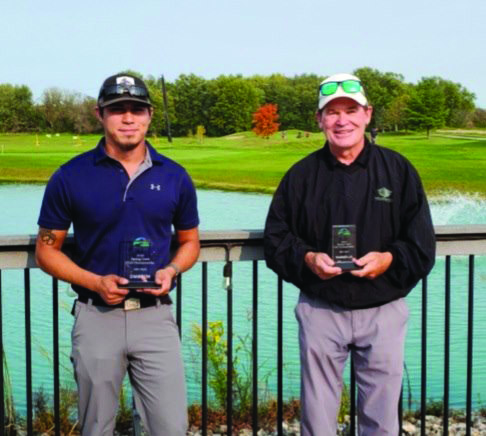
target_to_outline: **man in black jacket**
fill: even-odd
[[[408,311],[404,298],[419,281],[429,273],[435,261],[435,238],[428,205],[418,174],[411,164],[400,154],[370,143],[364,133],[373,113],[358,77],[347,74],[335,74],[320,84],[317,121],[327,138],[326,145],[294,165],[283,178],[272,201],[265,226],[265,254],[267,265],[285,280],[297,286],[301,291],[296,311],[298,321],[301,362],[301,423],[303,436],[335,435],[342,384],[342,374],[349,352],[353,354],[358,391],[359,435],[398,435],[398,404],[402,381],[403,353]]]

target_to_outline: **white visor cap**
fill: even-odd
[[[352,80],[357,81],[361,83],[360,79],[353,75],[346,73],[339,73],[334,75],[330,76],[322,82],[319,87],[319,91],[318,110],[323,109],[328,103],[337,98],[341,98],[343,97],[351,99],[355,101],[359,104],[363,106],[368,106],[368,101],[366,95],[365,95],[363,86],[361,84],[361,91],[354,93],[346,93],[340,83],[348,80]],[[329,82],[340,82],[336,92],[330,95],[321,95],[321,86]]]

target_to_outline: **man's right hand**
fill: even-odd
[[[95,291],[98,292],[105,302],[110,305],[115,305],[121,303],[125,298],[129,291],[128,289],[119,288],[118,285],[125,284],[129,283],[127,279],[113,274],[104,276],[100,276]]]
[[[329,279],[341,274],[342,272],[341,268],[335,266],[335,262],[325,253],[319,252],[307,252],[305,256],[305,262],[309,269],[320,278],[323,280]]]

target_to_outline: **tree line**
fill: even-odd
[[[270,103],[278,105],[280,130],[295,129],[305,131],[317,131],[315,116],[318,86],[325,77],[312,74],[306,74],[289,77],[279,74],[245,77],[238,75],[220,76],[213,79],[205,79],[193,74],[179,76],[175,81],[167,83],[168,111],[172,134],[177,137],[196,134],[198,126],[203,126],[208,136],[219,136],[252,129],[252,115],[263,105]],[[428,130],[443,127],[486,127],[486,110],[475,107],[473,94],[460,84],[438,77],[424,77],[417,84],[407,83],[402,75],[364,67],[352,72],[360,78],[367,92],[369,101],[375,107],[372,125],[382,130]],[[38,102],[34,102],[31,90],[25,85],[0,84],[0,132],[49,132],[96,133],[102,131],[93,111],[97,99],[73,92],[55,88],[46,89]],[[144,79],[149,89],[155,111],[151,127],[152,133],[159,135],[167,135],[164,115],[163,99],[160,79],[150,76],[144,77],[139,73],[128,71]]]

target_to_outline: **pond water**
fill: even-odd
[[[2,271],[3,327],[4,345],[16,406],[19,412],[25,412],[25,371],[23,270]],[[212,191],[199,191],[198,196],[202,230],[231,229],[262,229],[271,197],[266,195]],[[467,257],[454,257],[452,261],[451,377],[451,407],[461,408],[465,407],[466,379],[468,261]],[[32,304],[33,370],[34,391],[42,388],[47,393],[52,392],[52,318],[51,279],[39,270],[33,270],[31,274]],[[277,342],[276,303],[277,278],[260,262],[258,287],[259,329],[259,352],[260,396],[276,394],[276,346]],[[427,398],[441,400],[443,391],[444,307],[444,259],[439,257],[428,280],[429,290],[428,294],[429,310],[428,325]],[[183,349],[190,402],[200,402],[200,351],[193,339],[193,327],[201,323],[201,266],[197,265],[183,277]],[[37,232],[36,224],[44,187],[39,185],[0,185],[1,235],[22,234],[33,234]],[[477,257],[475,265],[475,293],[474,382],[473,399],[475,406],[484,406],[486,401],[486,318],[483,314],[486,310],[486,257]],[[297,334],[297,325],[293,312],[299,291],[287,283],[284,287],[284,392],[286,398],[298,397],[300,388]],[[486,224],[486,201],[477,196],[452,195],[430,200],[434,224]],[[421,290],[419,285],[407,298],[411,314],[406,345],[406,363],[408,376],[404,380],[406,401],[411,393],[412,406],[416,407],[420,400],[420,372]],[[236,344],[251,345],[251,319],[252,291],[250,262],[239,262],[234,265],[234,324]],[[69,312],[75,296],[66,283],[60,283],[60,317],[61,375],[63,386],[74,386],[69,359],[72,318]],[[209,321],[224,321],[226,317],[226,292],[221,288],[222,263],[211,263],[208,268],[209,280]],[[239,352],[240,372],[250,371],[245,346]]]

